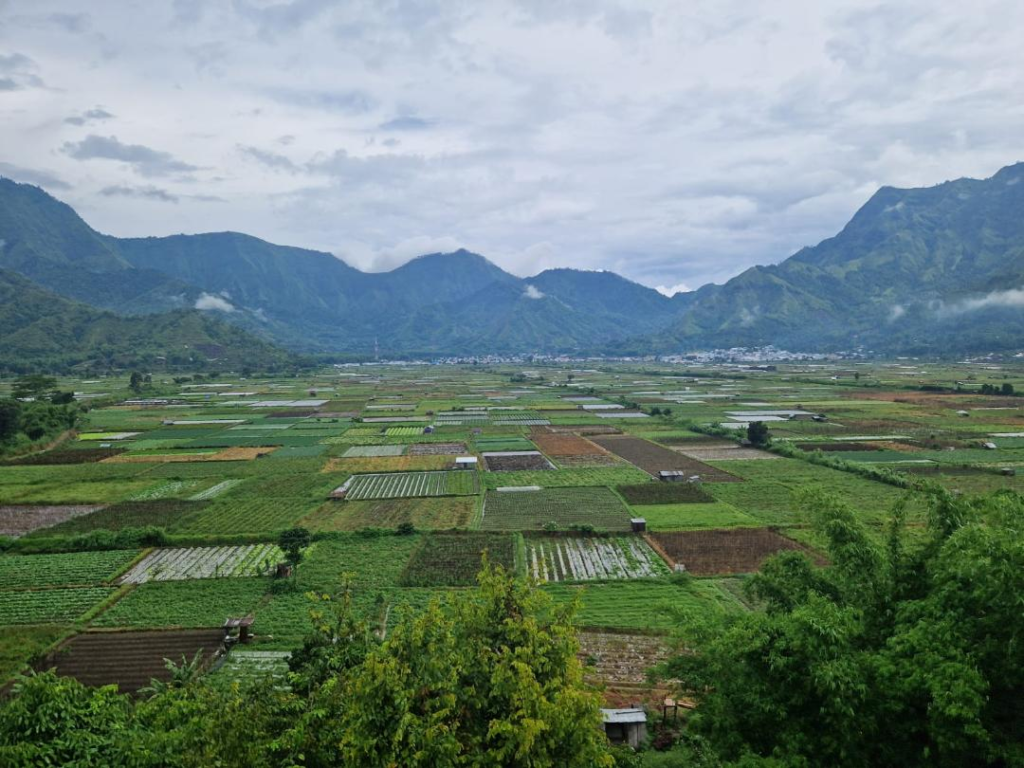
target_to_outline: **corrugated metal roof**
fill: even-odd
[[[632,708],[626,709],[601,709],[603,719],[605,723],[644,723],[648,720],[644,709]]]

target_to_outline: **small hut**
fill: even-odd
[[[603,724],[606,735],[612,744],[626,744],[635,749],[640,747],[647,738],[647,715],[641,707],[619,709],[602,709]]]

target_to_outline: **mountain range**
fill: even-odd
[[[385,355],[555,353],[667,353],[719,347],[773,345],[812,352],[863,347],[883,353],[946,353],[1016,349],[1024,329],[1024,163],[1009,166],[986,180],[960,179],[924,189],[881,188],[837,235],[776,265],[753,267],[725,283],[669,297],[609,272],[554,269],[523,279],[468,251],[421,256],[390,272],[365,274],[329,253],[279,245],[233,232],[142,238],[117,238],[94,231],[70,207],[35,187],[0,178],[0,343],[16,331],[9,302],[20,305],[16,341],[41,337],[56,315],[76,318],[78,331],[66,341],[52,332],[49,352],[72,358],[95,354],[95,338],[108,340],[130,326],[137,336],[152,327],[165,342],[174,326],[188,327],[197,344],[223,350],[235,343],[273,359],[268,342],[300,353],[371,353],[376,346]],[[107,330],[90,335],[90,325]]]

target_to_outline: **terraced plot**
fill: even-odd
[[[470,586],[476,583],[476,576],[481,567],[483,553],[487,552],[489,562],[494,565],[500,565],[509,570],[514,569],[514,550],[512,536],[508,534],[469,532],[465,533],[435,534],[424,538],[412,555],[400,581],[403,586]]]
[[[89,686],[117,685],[121,692],[134,693],[154,680],[169,681],[171,673],[167,668],[165,658],[181,665],[183,658],[190,661],[199,650],[208,663],[220,649],[224,631],[218,628],[197,630],[172,631],[90,632],[77,635],[39,665],[41,669],[55,668],[58,674],[74,678]]]
[[[73,621],[111,594],[114,590],[104,587],[82,587],[0,592],[0,625],[63,623]]]
[[[662,552],[675,568],[700,576],[745,573],[757,571],[766,559],[776,553],[788,550],[805,552],[819,565],[825,564],[824,560],[802,545],[767,528],[739,528],[731,529],[648,534],[648,541],[657,549]]]
[[[344,498],[353,500],[399,498],[434,496],[472,495],[478,492],[477,472],[461,471],[416,472],[356,475],[352,477],[344,494]]]
[[[725,471],[683,455],[677,452],[643,439],[622,436],[610,437],[595,436],[591,439],[600,446],[629,462],[655,477],[662,471],[683,471],[689,476],[699,476],[703,482],[738,482],[739,478]]]
[[[405,450],[405,445],[374,445],[372,446],[353,446],[347,449],[342,456],[346,458],[375,457],[394,457],[401,456]]]
[[[481,527],[486,530],[539,530],[549,527],[559,530],[566,530],[573,526],[590,526],[596,530],[623,531],[630,529],[630,514],[620,498],[607,488],[566,488],[523,491],[487,491]]]
[[[620,537],[530,537],[526,539],[527,555],[527,571],[536,579],[550,582],[642,578],[669,573],[666,565],[642,538],[636,536]]]
[[[58,525],[74,518],[90,514],[102,508],[98,505],[36,506],[0,506],[0,535],[16,538],[36,530]]]
[[[109,551],[24,555],[8,555],[0,558],[0,590],[5,590],[54,586],[76,586],[99,585],[113,578],[140,553],[136,550],[114,550]]]
[[[283,552],[275,545],[267,544],[237,546],[172,548],[158,549],[148,555],[120,579],[119,583],[141,584],[151,581],[172,581],[192,579],[259,576],[268,573],[278,563],[283,561]]]

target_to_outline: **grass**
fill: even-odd
[[[6,681],[62,636],[67,628],[61,625],[42,625],[40,626],[22,626],[0,627],[0,681]]]

